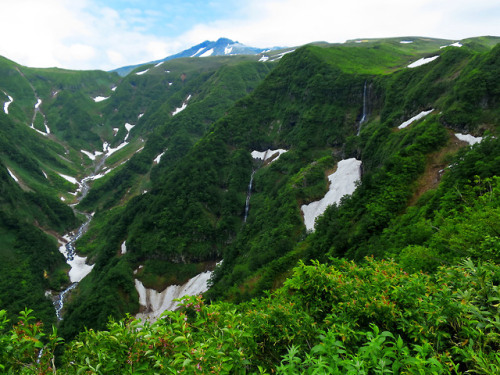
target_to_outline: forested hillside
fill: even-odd
[[[35,75],[45,73],[7,63],[5,68],[33,98],[43,98],[41,115],[54,132],[29,129],[29,121],[41,112],[16,98],[0,118],[6,142],[2,154],[2,243],[5,272],[14,274],[9,283],[1,282],[0,302],[8,308],[0,318],[1,365],[6,372],[55,371],[62,373],[165,373],[172,370],[191,373],[485,373],[500,372],[499,341],[500,225],[499,192],[500,160],[500,46],[496,37],[485,37],[454,41],[423,38],[374,39],[335,45],[318,44],[300,47],[276,63],[259,62],[240,56],[174,60],[141,68],[122,78],[102,72],[82,72],[64,80],[59,72],[46,71],[45,82],[57,82],[62,91],[53,99],[56,83],[38,83]],[[68,285],[64,261],[51,234],[63,234],[76,227],[81,212],[93,213],[87,232],[76,242],[77,252],[93,265],[92,271],[70,290],[58,327],[67,344],[31,322],[32,313],[24,312],[21,323],[12,328],[6,320],[27,306],[49,326],[54,320],[44,290],[59,290]],[[205,272],[212,272],[208,292],[185,301],[183,307],[150,324],[124,316],[158,309],[154,302],[145,302],[139,284],[151,297],[173,285],[182,285]],[[27,145],[31,138],[47,144],[37,155]],[[83,194],[82,177],[89,176],[89,194]],[[15,90],[0,82],[8,101]],[[32,267],[32,281],[22,274],[23,267]],[[76,186],[59,174],[80,177]],[[76,215],[60,198],[76,203]],[[65,349],[53,363],[56,345]],[[23,144],[12,137],[26,133]],[[18,283],[26,288],[10,291]],[[12,70],[24,71],[20,79]],[[37,362],[40,347],[46,348]],[[93,100],[98,94],[110,97]]]

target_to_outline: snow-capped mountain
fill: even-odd
[[[262,48],[250,47],[240,43],[231,40],[227,38],[220,38],[216,41],[205,41],[186,50],[159,60],[149,62],[142,64],[127,66],[112,70],[122,76],[126,75],[139,66],[165,61],[178,58],[193,57],[221,56],[226,55],[256,55],[265,51],[279,49],[283,47]]]

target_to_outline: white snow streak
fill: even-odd
[[[165,151],[163,152],[157,156],[155,157],[154,162],[157,164],[159,164],[162,156],[165,154]]]
[[[38,109],[39,109],[39,107],[42,103],[42,101],[39,97],[38,100],[36,104],[35,105],[35,110]]]
[[[210,279],[212,272],[208,271],[199,274],[189,280],[184,284],[180,286],[175,285],[171,285],[161,292],[158,292],[153,289],[146,289],[140,280],[135,279],[135,286],[139,296],[139,302],[142,307],[145,308],[145,311],[136,315],[137,318],[150,320],[151,321],[156,321],[164,311],[168,310],[172,311],[178,306],[178,302],[172,300],[183,297],[198,295],[208,290],[208,280]]]
[[[206,48],[204,47],[201,48],[194,54],[189,57],[194,57]]]
[[[116,91],[117,87],[118,86],[115,86],[111,88],[111,91],[114,91],[112,92]]]
[[[214,51],[213,47],[212,49],[210,49],[206,51],[198,57],[207,57],[212,55]]]
[[[270,59],[269,58],[269,57],[264,55],[257,61],[261,62],[265,62]]]
[[[419,114],[404,122],[400,125],[397,127],[400,129],[402,129],[406,127],[411,124],[411,123],[420,119],[424,117],[433,111],[433,109],[429,109],[431,110],[419,112]]]
[[[410,40],[409,40],[403,40],[399,42],[402,44],[410,44],[414,42]]]
[[[7,168],[8,172],[12,179],[15,179],[13,180],[17,183],[19,183],[19,180],[18,179],[12,172],[9,168]]]
[[[98,97],[94,97],[93,100],[96,102],[100,102],[105,100],[109,98],[110,97],[96,96]]]
[[[467,134],[455,133],[455,136],[460,140],[466,142],[470,145],[473,145],[477,143],[479,143],[484,139],[481,137],[475,137],[469,134]]]
[[[190,100],[191,96],[192,95],[188,95],[188,96],[184,102],[182,103],[181,107],[176,108],[172,113],[172,116],[174,116],[185,109],[187,106],[187,102]]]
[[[5,114],[9,114],[9,113],[8,109],[10,105],[13,101],[13,98],[11,96],[4,92],[4,94],[8,97],[9,101],[5,102],[4,105],[4,110]]]
[[[76,178],[69,176],[59,173],[58,173],[59,175],[68,181],[74,184],[79,184],[77,180],[76,179]]]
[[[412,63],[407,66],[409,68],[413,68],[418,67],[425,64],[429,63],[433,61],[439,57],[439,55],[437,55],[432,57],[426,58],[422,58]]]
[[[121,253],[122,255],[126,254],[127,250],[126,245],[126,241],[124,241],[121,245]]]
[[[158,63],[154,66],[155,68],[161,66],[164,62],[164,61]]]
[[[278,159],[280,155],[286,152],[287,152],[287,150],[281,149],[274,150],[268,149],[268,150],[260,152],[261,151],[252,151],[251,154],[254,159],[260,159],[264,161],[270,159],[275,156],[275,158],[271,161],[274,161]]]
[[[460,42],[456,42],[454,43],[453,43],[449,45],[440,46],[440,49],[448,47],[462,47],[462,44]]]
[[[313,232],[315,223],[317,217],[323,214],[327,207],[335,203],[338,204],[343,196],[352,194],[356,187],[356,182],[360,180],[361,176],[361,161],[354,158],[339,161],[337,167],[337,171],[332,174],[328,177],[330,184],[329,190],[321,200],[313,202],[307,205],[302,205],[301,209],[304,215],[304,223],[307,229]]]
[[[224,52],[225,55],[229,55],[232,51],[233,47],[231,46],[230,48],[229,45],[225,47]]]
[[[272,62],[280,60],[284,55],[291,53],[295,51],[295,48],[294,50],[286,51],[278,54],[274,56],[272,56],[272,60],[269,60]]]
[[[145,69],[147,70],[141,71],[136,73],[136,75],[142,75],[149,71],[149,69]]]

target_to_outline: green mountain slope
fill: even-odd
[[[136,276],[147,286],[161,290],[171,284],[181,283],[220,260],[207,298],[227,298],[237,301],[257,295],[280,284],[298,259],[318,258],[326,260],[328,256],[346,256],[361,260],[364,255],[401,256],[410,265],[418,260],[419,253],[410,246],[428,246],[431,242],[403,239],[396,248],[387,246],[393,226],[405,218],[407,207],[426,191],[439,183],[440,175],[432,176],[437,182],[427,186],[422,179],[431,173],[429,163],[433,160],[444,167],[449,166],[456,151],[467,144],[458,142],[453,132],[471,132],[475,135],[494,134],[498,131],[498,46],[491,49],[494,38],[463,41],[463,47],[438,48],[453,41],[415,39],[414,44],[404,44],[397,40],[380,40],[337,46],[307,46],[283,57],[279,64],[251,94],[238,102],[214,124],[209,133],[190,147],[189,136],[175,138],[176,145],[185,145],[175,162],[154,168],[148,193],[130,200],[126,206],[97,214],[91,230],[79,244],[81,250],[97,262],[95,269],[82,284],[68,308],[64,328],[67,334],[76,333],[83,322],[91,326],[103,326],[108,315],[120,316],[126,311],[138,311],[137,296],[133,283]],[[331,173],[338,160],[355,157],[363,161],[363,176],[359,189],[340,206],[328,208],[313,234],[306,233],[300,206],[321,198],[328,189],[325,175]],[[251,157],[251,150],[263,151],[269,148],[289,150],[272,163],[263,163]],[[430,108],[433,113],[404,129],[397,129],[401,123]],[[494,155],[485,160],[483,179],[495,175]],[[436,60],[416,68],[406,68],[411,63],[428,56],[439,56]],[[165,122],[165,135],[169,136],[175,119],[191,115],[187,110]],[[248,186],[254,170],[248,220],[244,219]],[[474,150],[482,155],[497,144],[493,138]],[[444,247],[438,261],[444,263],[462,256],[447,254]],[[360,126],[364,96],[369,119]],[[105,303],[114,295],[126,296],[119,303]],[[461,183],[474,178],[475,168],[471,168]],[[118,253],[124,240],[127,244],[127,255]],[[168,118],[170,109],[163,111],[161,117]],[[135,277],[132,272],[141,266],[141,270]]]

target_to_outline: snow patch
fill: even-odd
[[[74,184],[79,184],[77,180],[76,179],[76,178],[69,176],[59,173],[58,173],[61,177]]]
[[[275,158],[271,161],[274,161],[278,159],[280,155],[286,152],[287,152],[287,150],[281,149],[274,150],[268,149],[268,150],[260,152],[261,151],[252,151],[251,154],[254,159],[260,159],[264,161],[265,161],[275,156]]]
[[[142,75],[149,71],[149,69],[145,69],[147,70],[141,71],[136,73],[136,75]]]
[[[448,47],[462,47],[462,44],[460,42],[457,42],[453,43],[449,45],[440,46],[440,50],[441,49]]]
[[[71,283],[79,282],[92,271],[94,265],[90,265],[86,264],[86,257],[83,257],[76,254],[73,255],[72,259],[68,259],[68,250],[66,247],[66,245],[70,240],[67,235],[62,238],[67,242],[58,241],[60,245],[59,250],[65,257],[67,259],[66,262],[71,268],[68,274],[70,279]],[[60,199],[64,201],[63,197]]]
[[[121,253],[122,255],[126,254],[127,250],[126,245],[126,241],[124,241],[121,245]]]
[[[207,57],[212,55],[214,51],[213,47],[212,49],[210,49],[206,51],[198,57]]]
[[[410,44],[414,42],[410,40],[409,40],[403,40],[399,42],[402,44]]]
[[[466,142],[470,145],[473,145],[477,143],[479,143],[484,139],[481,137],[475,137],[469,134],[467,134],[455,133],[455,136],[460,140]]]
[[[190,100],[191,96],[192,95],[188,95],[188,96],[184,102],[182,103],[181,107],[176,108],[172,113],[172,116],[174,116],[185,109],[187,106],[187,102]]]
[[[229,45],[225,47],[224,52],[225,55],[229,55],[232,51],[233,47],[232,46],[230,47]]]
[[[170,87],[173,83],[172,82],[168,82],[168,84]]]
[[[48,177],[45,171],[42,170],[42,172],[45,178],[48,179]]]
[[[193,296],[198,295],[208,290],[208,280],[210,279],[212,272],[208,271],[199,274],[192,278],[182,285],[171,285],[161,292],[155,291],[157,290],[145,288],[141,281],[134,279],[136,289],[139,295],[139,302],[142,307],[145,308],[145,311],[136,315],[137,318],[150,320],[151,321],[156,321],[164,311],[168,310],[172,311],[178,306],[178,302],[173,300],[186,296]]]
[[[264,55],[257,61],[261,62],[265,62],[269,60],[269,57]]]
[[[413,68],[418,67],[431,62],[438,58],[439,56],[440,55],[435,55],[437,56],[434,56],[426,58],[422,58],[412,63],[407,66],[409,68]]]
[[[36,104],[35,105],[35,111],[36,109],[37,111],[42,103],[42,101],[39,97],[38,100]]]
[[[159,155],[155,157],[154,162],[157,164],[159,164],[162,156],[165,154],[165,151],[159,154]]]
[[[361,161],[354,158],[338,161],[336,172],[327,177],[330,182],[329,190],[321,200],[313,202],[307,205],[302,205],[301,209],[304,215],[304,222],[307,229],[313,231],[315,223],[317,217],[323,214],[327,207],[333,204],[338,204],[343,196],[352,194],[356,187],[356,183],[361,179]]]
[[[272,57],[272,60],[269,60],[272,62],[280,60],[284,55],[291,53],[295,51],[295,49],[292,50],[283,52],[276,55]]]
[[[111,88],[111,91],[114,91],[112,92],[116,91],[117,87],[118,86],[115,86]]]
[[[7,170],[12,179],[15,179],[13,180],[17,183],[19,183],[19,180],[18,179],[12,172],[8,167]]]
[[[142,118],[144,115],[144,113],[140,113],[138,116],[138,119]]]
[[[400,125],[397,127],[400,129],[402,129],[406,127],[411,124],[411,123],[420,119],[424,117],[433,111],[435,109],[431,109],[427,111],[423,111],[418,114],[410,119],[404,122]]]
[[[164,61],[158,63],[154,66],[155,68],[161,66],[164,62]]]
[[[113,128],[113,136],[116,136],[119,130],[119,128]]]
[[[93,100],[96,102],[100,102],[105,100],[109,98],[110,97],[96,96],[98,97],[94,97]]]
[[[13,98],[11,96],[4,92],[4,93],[8,98],[9,101],[5,102],[4,105],[4,110],[5,114],[9,114],[9,113],[8,109],[10,105],[13,101]]]

